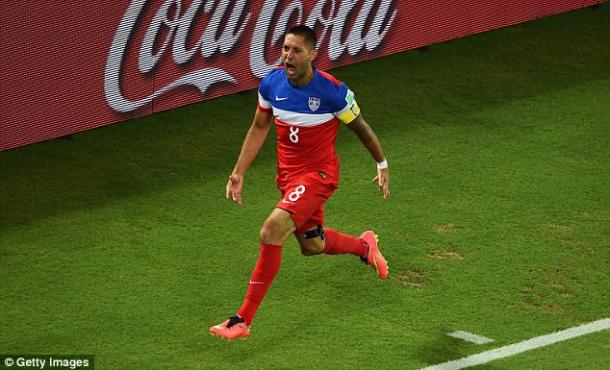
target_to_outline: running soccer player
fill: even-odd
[[[367,230],[358,237],[344,234],[324,226],[324,204],[338,186],[339,178],[339,160],[335,151],[336,136],[342,122],[356,134],[377,163],[377,174],[374,178],[385,200],[390,196],[388,165],[377,136],[363,119],[353,93],[346,85],[327,73],[312,67],[317,55],[315,32],[306,26],[295,26],[285,34],[281,56],[282,66],[270,71],[260,83],[258,105],[253,122],[245,138],[239,157],[226,187],[226,197],[241,205],[244,176],[268,135],[271,119],[274,118],[277,135],[278,171],[276,182],[281,194],[280,199],[260,230],[260,253],[250,279],[245,299],[236,315],[217,325],[210,328],[210,333],[227,339],[244,338],[250,336],[250,327],[260,304],[279,270],[283,243],[293,233],[298,241],[302,254],[306,256],[321,254],[353,254],[375,269],[382,280],[388,277],[388,264],[379,249],[376,234]]]

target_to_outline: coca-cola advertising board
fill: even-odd
[[[318,36],[319,57],[316,63],[318,68],[329,69],[451,39],[603,2],[599,0],[437,0],[415,1],[370,0],[124,0],[88,1],[65,0],[45,1],[0,0],[0,151],[101,126],[256,87],[260,79],[279,62],[282,35],[290,26],[303,23],[314,28]]]

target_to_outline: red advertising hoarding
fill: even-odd
[[[0,151],[69,134],[256,87],[261,77],[279,62],[280,38],[288,27],[302,22],[314,28],[318,35],[319,57],[316,64],[320,69],[329,69],[410,49],[603,2],[599,0],[445,0],[411,1],[373,0],[123,0],[92,1],[60,0],[34,1],[0,0]]]

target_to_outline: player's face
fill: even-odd
[[[285,72],[289,80],[297,85],[307,83],[313,74],[312,62],[317,57],[317,52],[314,48],[310,48],[306,42],[304,37],[291,34],[287,34],[285,37],[281,57],[282,63],[285,67]]]

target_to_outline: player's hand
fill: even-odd
[[[230,199],[236,203],[241,206],[242,202],[241,193],[243,185],[243,176],[234,173],[229,176],[227,185],[226,186],[226,199]]]
[[[379,187],[379,192],[383,193],[383,197],[384,199],[388,199],[390,195],[389,188],[389,170],[390,169],[387,168],[383,169],[377,169],[377,176],[374,177],[372,181],[377,183]]]

